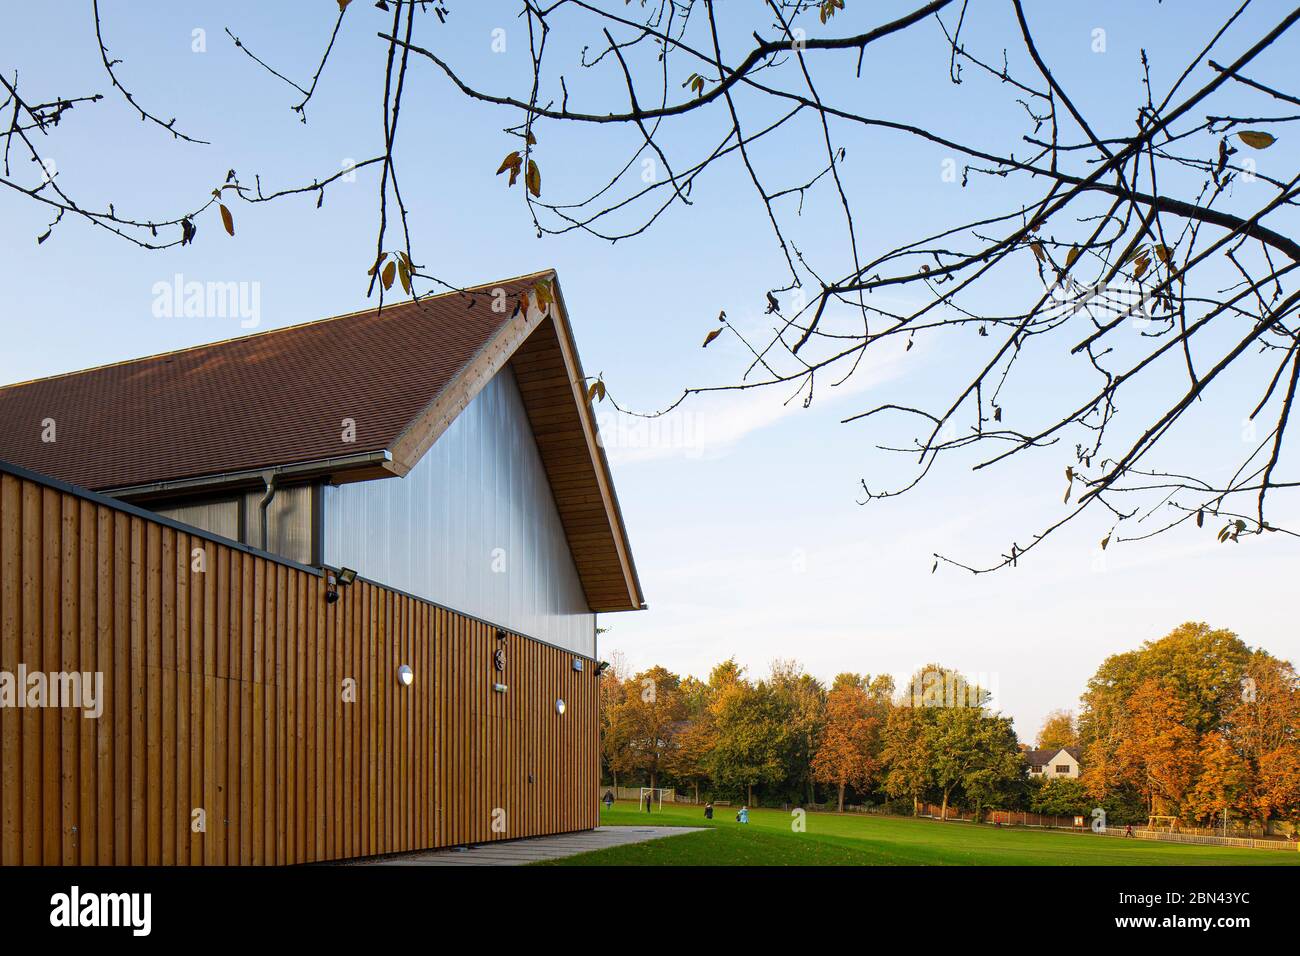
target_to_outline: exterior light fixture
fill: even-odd
[[[495,633],[496,641],[505,641],[507,638],[506,632],[502,628],[497,628]]]
[[[596,664],[595,675],[598,677],[602,676],[605,671],[609,668],[611,662],[605,661],[601,661]]]
[[[566,702],[562,699],[557,699],[555,703],[555,709],[558,715],[562,715],[566,712]]]
[[[414,673],[412,669],[409,665],[403,664],[397,670],[397,678],[400,684],[409,687],[413,683],[414,677]]]
[[[493,690],[499,693],[503,693],[507,692],[508,688],[507,684],[501,683],[495,683],[493,686]]]
[[[323,568],[326,585],[326,603],[331,604],[337,603],[340,597],[338,590],[339,586],[349,586],[354,582],[357,576],[357,570],[345,568],[336,571],[330,568]]]

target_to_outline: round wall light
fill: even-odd
[[[414,673],[412,669],[409,665],[403,664],[397,670],[397,678],[400,684],[404,686],[409,686],[413,683],[414,677]]]
[[[562,699],[557,699],[555,703],[555,707],[557,714],[562,715],[565,713],[566,707],[566,702]]]

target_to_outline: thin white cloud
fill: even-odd
[[[740,391],[730,390],[695,395],[671,412],[652,419],[607,410],[598,415],[602,440],[612,460],[619,465],[678,457],[715,459],[721,457],[753,433],[772,426],[803,410],[804,392],[795,394],[797,384],[791,383]],[[859,395],[900,376],[921,358],[921,348],[908,351],[906,339],[890,336],[869,348],[859,364],[847,380],[833,386],[849,369],[848,361],[818,374],[813,409],[825,409],[851,396]]]

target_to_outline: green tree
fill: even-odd
[[[1060,816],[1087,815],[1093,804],[1086,786],[1081,780],[1067,777],[1052,777],[1042,781],[1033,794],[1030,801],[1030,811],[1041,814]]]
[[[780,783],[783,768],[781,759],[782,715],[780,705],[766,683],[754,684],[747,680],[733,660],[716,667],[710,681],[711,686],[718,679],[710,709],[717,736],[708,757],[709,774],[720,786],[745,790],[747,803],[753,804],[753,787]]]
[[[777,660],[772,663],[769,684],[778,709],[786,715],[781,727],[780,751],[783,764],[782,784],[796,800],[814,801],[812,764],[826,720],[827,693],[820,681],[805,672],[795,660]]]
[[[941,819],[945,819],[951,796],[959,787],[973,803],[977,818],[982,808],[997,801],[1024,772],[1024,765],[1009,718],[985,714],[983,707],[957,706],[934,708],[934,720],[927,726],[932,778],[941,795]]]
[[[924,708],[910,706],[910,701],[904,701],[901,705],[890,708],[886,721],[883,744],[883,756],[887,769],[884,780],[886,794],[891,797],[911,797],[913,805],[913,814],[917,812],[919,800],[933,784],[930,750],[931,740],[926,727],[932,719],[932,712]]]

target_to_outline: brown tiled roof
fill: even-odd
[[[1069,746],[1064,747],[1033,749],[1025,750],[1025,758],[1030,765],[1037,766],[1044,766],[1061,752],[1064,751],[1071,755],[1077,763],[1081,761],[1081,748]]]
[[[0,388],[0,458],[95,491],[320,460],[392,448],[399,435],[510,318],[517,293],[537,279],[537,275],[384,307],[169,353]],[[505,312],[492,311],[492,289],[504,288],[510,304]],[[356,421],[356,443],[341,442],[344,418]],[[42,442],[42,421],[55,420],[57,442]]]
[[[407,473],[490,378],[509,363],[514,372],[590,608],[598,612],[642,608],[643,599],[605,454],[599,440],[557,278],[549,271],[385,307],[108,366],[0,388],[0,459],[92,490],[129,492],[133,499],[163,491],[145,486],[191,479],[221,479],[282,466],[311,466],[303,472],[339,480],[364,480]],[[552,279],[556,302],[547,311],[516,312],[517,296],[541,279]],[[387,452],[391,460],[381,465],[347,465],[337,460]],[[42,443],[42,421],[54,419],[58,441]],[[355,420],[355,442],[342,442],[343,419]],[[505,311],[493,311],[498,289],[504,292]]]

